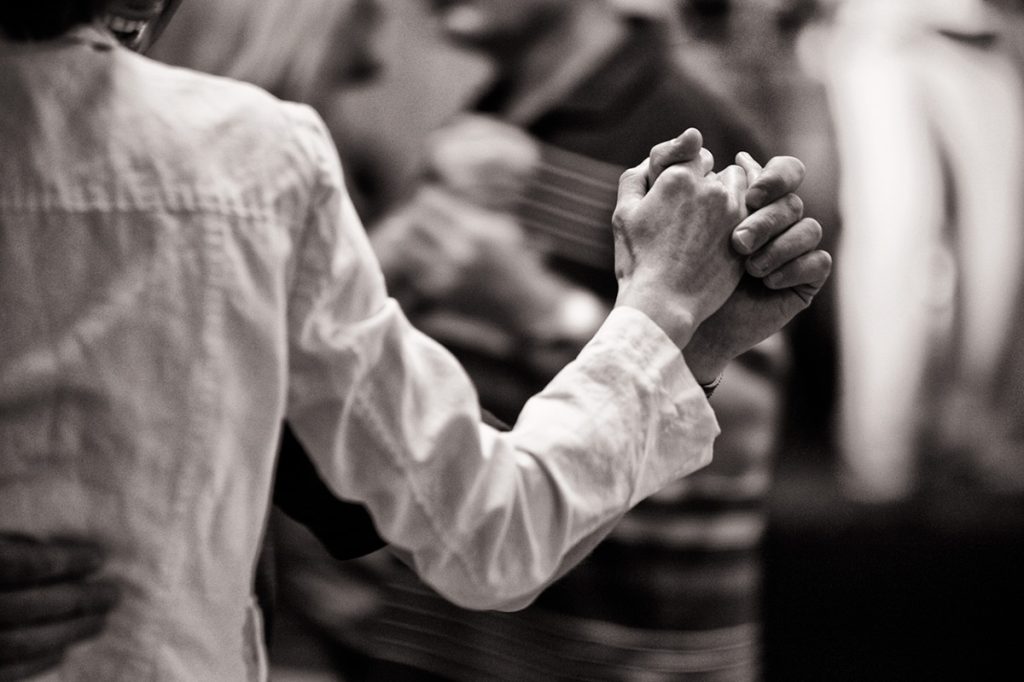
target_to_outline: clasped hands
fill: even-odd
[[[803,203],[794,193],[804,178],[804,164],[792,157],[775,157],[763,168],[747,154],[738,155],[736,164],[712,173],[714,160],[696,129],[689,129],[677,138],[653,147],[649,159],[622,174],[613,222],[619,290],[616,305],[638,308],[656,322],[682,350],[694,377],[701,383],[712,382],[732,359],[783,328],[795,315],[808,306],[829,277],[832,260],[828,253],[817,248],[823,234],[816,220],[803,217]]]
[[[803,204],[795,193],[806,173],[802,163],[793,157],[773,157],[763,169],[749,155],[741,154],[735,164],[713,174],[713,160],[698,131],[691,128],[675,139],[655,146],[646,162],[623,173],[613,221],[619,291],[616,303],[645,311],[683,350],[688,366],[700,383],[709,383],[722,372],[729,361],[781,329],[812,300],[828,278],[832,266],[829,254],[816,248],[822,236],[820,224],[803,216]],[[471,203],[439,187],[428,185],[409,204],[371,234],[392,293],[414,315],[420,302],[443,301],[447,309],[465,312],[515,331],[550,328],[546,311],[570,288],[544,265],[510,216]],[[587,335],[601,322],[598,314]]]

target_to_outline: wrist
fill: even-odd
[[[633,308],[643,313],[662,329],[681,351],[688,345],[697,328],[697,320],[691,308],[683,302],[668,294],[659,294],[649,291],[639,292],[623,289],[617,298],[615,307],[625,306]]]

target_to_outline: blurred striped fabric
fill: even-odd
[[[549,145],[542,144],[541,162],[520,202],[518,216],[520,223],[533,238],[535,243],[552,258],[589,267],[605,275],[614,271],[614,255],[609,221],[615,207],[619,177],[623,169],[616,165],[607,163]]]
[[[409,570],[394,560],[384,569],[385,583],[373,616],[347,626],[339,637],[351,648],[376,658],[388,671],[369,675],[369,679],[410,680],[581,680],[749,682],[760,678],[761,659],[760,620],[761,543],[766,523],[765,497],[771,481],[770,456],[776,413],[776,390],[765,374],[778,349],[769,346],[750,353],[732,367],[714,400],[724,429],[714,464],[635,507],[589,558],[546,591],[533,606],[516,613],[470,612],[451,605],[427,589]]]

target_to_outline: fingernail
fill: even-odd
[[[763,207],[767,198],[765,192],[759,188],[749,188],[746,195],[746,202],[749,209],[756,210]]]
[[[749,268],[755,276],[760,276],[769,270],[767,262],[763,259],[752,259],[749,263]]]
[[[766,285],[770,287],[774,287],[778,286],[781,280],[781,273],[773,273],[763,279],[763,280]]]
[[[748,229],[739,229],[734,234],[735,241],[742,247],[741,251],[744,253],[749,253],[753,250],[754,240],[754,235],[752,231]]]

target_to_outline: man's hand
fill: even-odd
[[[746,153],[737,156],[737,162],[746,174],[748,187],[745,194],[743,217],[730,238],[736,253],[746,257],[745,274],[727,301],[698,327],[684,352],[688,364],[698,381],[709,384],[722,372],[729,361],[779,330],[809,304],[828,278],[831,268],[831,255],[816,248],[821,238],[821,226],[813,219],[803,219],[803,203],[795,193],[805,176],[804,164],[794,157],[774,157],[764,169]],[[652,188],[664,170],[678,166],[697,174],[712,176],[713,156],[704,148],[698,131],[690,129],[677,138],[652,147],[647,167],[647,186]]]
[[[647,183],[649,188],[667,167],[681,165],[689,168],[694,172],[702,176],[711,173],[714,163],[713,153],[702,147],[703,142],[701,133],[696,128],[689,128],[676,138],[657,144],[651,149],[647,171]]]
[[[743,273],[743,261],[730,244],[732,230],[745,216],[744,194],[747,188],[746,174],[739,166],[731,166],[718,174],[706,174],[711,155],[701,152],[702,138],[696,130],[691,129],[669,144],[685,162],[661,167],[662,158],[652,150],[653,159],[623,173],[620,183],[618,203],[613,218],[616,270],[620,291],[615,305],[627,305],[641,310],[653,320],[683,349],[697,326],[722,305],[734,291]],[[656,166],[662,170],[648,187],[649,171]]]
[[[117,603],[118,594],[114,585],[91,578],[103,563],[103,555],[96,547],[72,541],[38,542],[18,537],[0,535],[0,682],[24,679],[56,667],[72,645],[93,637],[102,631],[107,615]]]
[[[804,164],[792,157],[775,157],[762,169],[748,154],[739,154],[736,161],[744,168],[750,182],[746,197],[747,209],[753,212],[733,231],[732,244],[737,252],[747,257],[745,265],[746,274],[729,300],[699,327],[684,352],[689,367],[699,382],[709,383],[722,372],[729,361],[778,331],[811,302],[828,278],[831,268],[831,255],[816,248],[822,237],[822,228],[816,220],[803,217],[803,203],[795,193],[804,177]]]

